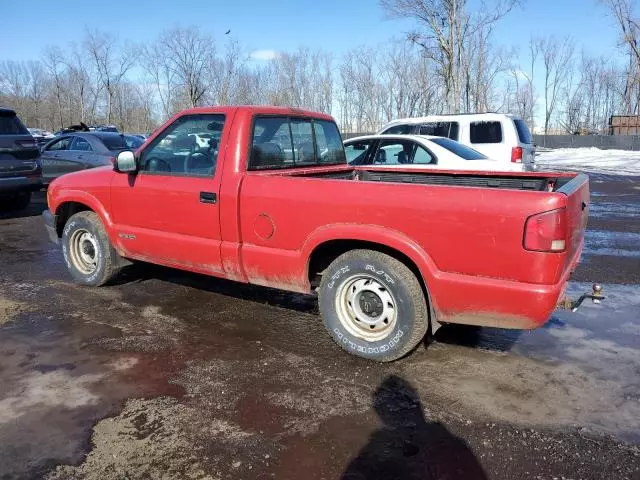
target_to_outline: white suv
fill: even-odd
[[[481,114],[460,114],[429,116],[394,120],[383,127],[377,134],[412,134],[448,137],[481,152],[491,159],[513,163],[520,163],[525,171],[535,170],[535,149],[530,132],[525,122],[516,116],[508,114],[483,113]]]

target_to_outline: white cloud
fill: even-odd
[[[251,52],[250,57],[251,59],[261,61],[267,61],[272,60],[280,56],[280,54],[278,51],[270,49],[262,49]]]

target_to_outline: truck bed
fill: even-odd
[[[537,173],[462,172],[424,171],[406,171],[375,169],[352,168],[348,169],[332,170],[320,172],[316,170],[311,172],[305,171],[296,172],[292,171],[286,172],[291,175],[317,178],[338,179],[359,181],[454,186],[536,191],[554,192],[561,189],[577,176],[577,174],[553,174],[549,172]]]

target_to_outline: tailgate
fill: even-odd
[[[35,143],[34,139],[29,135],[0,135],[0,177],[10,177],[18,175],[26,174],[33,171],[37,166],[36,160],[40,157],[40,152]]]
[[[558,190],[556,192],[566,195],[567,229],[567,264],[572,260],[577,252],[581,249],[585,230],[587,225],[590,197],[588,176],[584,174],[579,174],[573,179]]]

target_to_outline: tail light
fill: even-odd
[[[567,226],[566,209],[562,208],[534,215],[528,218],[525,225],[524,234],[524,248],[528,250],[542,252],[561,252],[565,250],[567,241]]]
[[[523,154],[523,150],[522,147],[517,146],[519,147],[514,147],[512,148],[511,157],[511,162],[514,163],[522,163]]]

